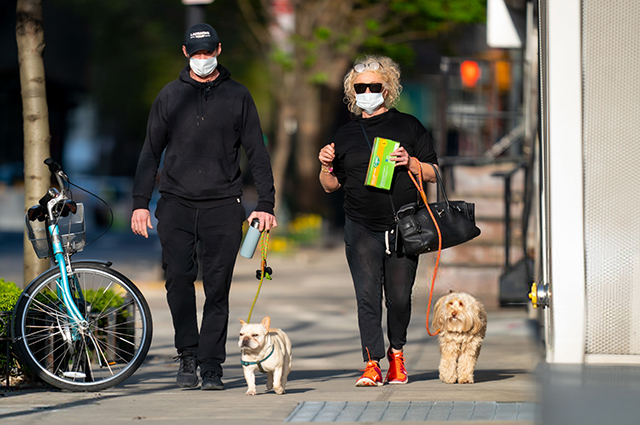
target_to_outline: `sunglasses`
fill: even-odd
[[[383,84],[381,83],[356,83],[358,84],[354,84],[354,89],[357,94],[361,94],[366,92],[367,88],[369,88],[370,92],[373,93],[380,93],[382,92]]]
[[[366,70],[367,69],[374,71],[379,69],[383,67],[382,66],[379,62],[372,62],[370,63],[365,63],[367,64],[361,63],[355,64],[353,68],[355,72],[360,73]]]

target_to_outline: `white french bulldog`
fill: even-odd
[[[256,395],[255,374],[257,370],[263,373],[267,373],[267,390],[273,388],[277,395],[285,394],[285,387],[288,375],[291,369],[291,342],[287,335],[280,329],[270,329],[270,317],[265,317],[260,324],[249,324],[240,319],[241,325],[238,344],[241,350],[241,362],[248,387],[245,395]]]

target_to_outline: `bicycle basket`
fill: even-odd
[[[70,254],[84,250],[85,241],[84,207],[82,203],[77,203],[77,210],[75,214],[70,214],[66,217],[61,217],[58,221],[58,226],[64,247]],[[36,221],[29,221],[28,216],[25,214],[25,223],[28,233],[28,238],[32,244],[37,257],[43,259],[51,257],[51,253],[47,238],[47,230],[44,222]]]

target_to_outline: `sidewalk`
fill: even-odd
[[[379,420],[392,421],[394,409],[401,409],[397,421],[418,418],[408,414],[408,405],[414,413],[422,409],[448,408],[449,413],[470,408],[510,407],[521,406],[531,409],[538,395],[532,373],[539,360],[528,326],[524,309],[490,311],[487,333],[476,369],[476,383],[471,385],[446,385],[439,380],[437,371],[439,356],[436,338],[428,336],[424,327],[427,295],[427,267],[421,264],[414,299],[413,315],[404,356],[411,380],[408,385],[357,389],[354,384],[364,366],[361,361],[354,294],[343,248],[339,246],[326,250],[302,250],[290,257],[270,255],[269,264],[273,269],[273,280],[264,282],[251,322],[258,322],[266,315],[270,315],[272,326],[285,330],[293,343],[293,366],[285,396],[266,391],[264,375],[257,377],[258,396],[247,397],[237,344],[238,319],[246,319],[258,285],[255,274],[260,258],[249,260],[239,257],[231,293],[231,309],[223,391],[180,390],[174,383],[178,365],[174,360],[173,332],[159,271],[129,269],[125,264],[113,263],[115,268],[128,274],[141,288],[151,307],[154,321],[154,337],[147,361],[129,380],[117,387],[100,393],[73,393],[40,390],[11,392],[0,398],[0,421],[4,424],[44,422],[52,424],[90,423],[95,424],[129,422],[133,420],[151,421],[155,424],[183,423],[248,424],[280,424],[288,418],[295,421],[324,420],[330,422],[347,419],[331,414],[337,410],[360,409],[352,421],[367,421],[360,406],[369,406],[368,415],[377,409],[384,409],[384,415],[372,416],[371,423]],[[442,418],[449,424],[457,423],[450,414]],[[382,361],[382,370],[386,374],[387,362]],[[501,423],[528,423],[521,420]],[[199,305],[203,296],[199,291]]]

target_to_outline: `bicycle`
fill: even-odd
[[[152,334],[152,321],[150,309],[140,290],[125,276],[111,268],[111,262],[96,260],[70,261],[71,254],[85,249],[84,206],[71,200],[71,191],[63,185],[70,182],[60,165],[49,158],[44,162],[56,179],[60,190],[51,187],[37,205],[29,209],[25,217],[25,224],[34,249],[39,258],[52,258],[53,266],[35,279],[25,288],[15,307],[12,319],[12,338],[19,356],[35,375],[54,387],[71,391],[98,391],[115,386],[130,377],[144,361],[150,347]]]

